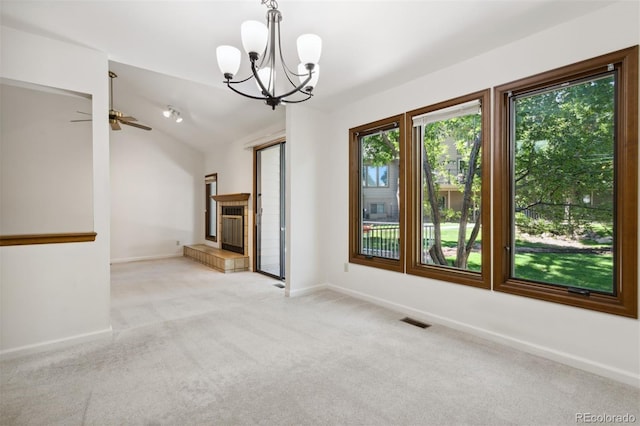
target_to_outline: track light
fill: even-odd
[[[166,118],[170,118],[174,119],[176,123],[181,123],[183,120],[179,111],[174,107],[170,105],[168,105],[166,110],[163,111],[163,116]]]

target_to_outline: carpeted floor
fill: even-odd
[[[273,279],[254,273],[222,274],[184,258],[112,265],[112,338],[1,362],[0,425],[187,425],[191,424],[242,425],[568,425],[577,424],[577,415],[632,415],[640,423],[640,390],[440,326],[423,329],[399,321],[399,314],[328,290],[297,298],[286,298]]]

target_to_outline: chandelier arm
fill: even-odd
[[[310,72],[308,77],[301,84],[290,91],[286,93],[276,97],[278,99],[282,99],[287,97],[297,92],[300,92],[305,94],[309,93],[301,90],[311,79],[311,72]]]
[[[262,92],[265,96],[268,96],[264,99],[272,98],[274,97],[264,85],[264,84],[258,75],[257,70],[255,65],[255,61],[251,61],[251,68],[253,75],[255,78]],[[273,72],[273,68],[270,74],[270,76]]]
[[[236,93],[241,95],[245,97],[257,100],[267,100],[271,98],[269,97],[260,97],[246,94],[231,86],[230,84],[234,84],[227,81],[226,83],[228,88],[235,92]]]
[[[277,36],[278,44],[279,56],[282,64],[285,71],[285,76],[287,73],[298,76],[298,74],[290,69],[287,65],[285,60],[284,59],[281,44],[281,39],[280,26],[278,22],[277,29]],[[292,84],[293,85],[295,86],[295,84],[289,80]]]
[[[289,82],[293,87],[296,87],[296,83],[293,82],[291,76],[292,75],[299,77],[301,76],[290,69],[287,65],[284,59],[281,44],[280,30],[280,26],[278,22],[277,31],[278,47],[280,60],[282,64],[283,71],[285,76]]]
[[[254,77],[253,73],[252,75],[248,75],[250,76],[242,80],[237,81],[233,81],[229,80],[223,81],[223,83],[230,84],[240,84],[245,82],[251,79],[251,78],[255,78]]]
[[[309,99],[314,95],[311,93],[305,92],[301,92],[304,93],[308,96],[306,98],[298,100],[282,100],[282,102],[286,104],[301,103]]]

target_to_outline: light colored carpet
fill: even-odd
[[[421,329],[399,321],[399,314],[328,290],[297,298],[285,298],[282,290],[273,286],[277,281],[255,273],[222,274],[185,258],[112,265],[112,304],[113,338],[1,362],[0,425],[110,425],[114,424],[157,425],[207,424],[316,425],[549,425],[576,424],[576,413],[623,415],[629,413],[640,422],[640,390],[440,326]]]

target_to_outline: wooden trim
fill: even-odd
[[[95,241],[97,234],[96,232],[86,232],[84,233],[66,233],[44,234],[3,235],[5,236],[0,236],[0,246],[28,245],[43,244],[66,243],[89,242]]]
[[[638,318],[638,275],[637,270],[638,244],[638,66],[638,45],[499,86],[494,89],[496,137],[494,143],[494,182],[495,204],[493,228],[494,262],[494,290],[499,291],[592,310],[634,318]],[[531,90],[570,80],[596,74],[611,64],[616,64],[620,73],[617,103],[618,113],[616,155],[615,159],[616,175],[615,193],[616,201],[616,218],[614,262],[614,282],[617,295],[608,295],[593,293],[586,295],[569,293],[566,288],[518,279],[511,277],[509,248],[511,239],[510,213],[512,168],[508,127],[509,117],[509,92],[526,93]]]
[[[403,273],[405,269],[405,245],[404,241],[405,235],[405,156],[404,152],[405,146],[405,124],[404,113],[350,129],[349,134],[349,262]],[[399,138],[399,149],[400,153],[399,166],[399,260],[365,256],[359,253],[359,240],[361,227],[360,214],[361,209],[360,202],[361,173],[360,168],[359,136],[394,127],[396,122],[400,133]]]
[[[286,137],[282,137],[253,147],[254,153],[260,150],[276,145],[281,143],[286,142]]]
[[[246,201],[249,199],[250,195],[249,193],[235,193],[233,194],[227,194],[212,196],[215,201],[220,202]]]
[[[407,215],[408,221],[407,230],[408,234],[406,251],[407,255],[407,273],[409,274],[487,289],[491,289],[491,261],[490,194],[491,188],[490,175],[491,153],[490,149],[491,133],[491,93],[490,88],[408,112],[406,116],[406,128],[411,130],[407,132],[406,143],[407,162],[408,166],[407,198],[408,210]],[[425,265],[421,263],[421,248],[420,227],[422,209],[420,195],[422,190],[420,156],[418,143],[414,143],[413,118],[431,112],[474,100],[480,100],[482,109],[481,132],[482,136],[481,155],[482,190],[481,195],[481,232],[482,250],[481,254],[482,266],[481,272],[477,272],[439,265]]]

